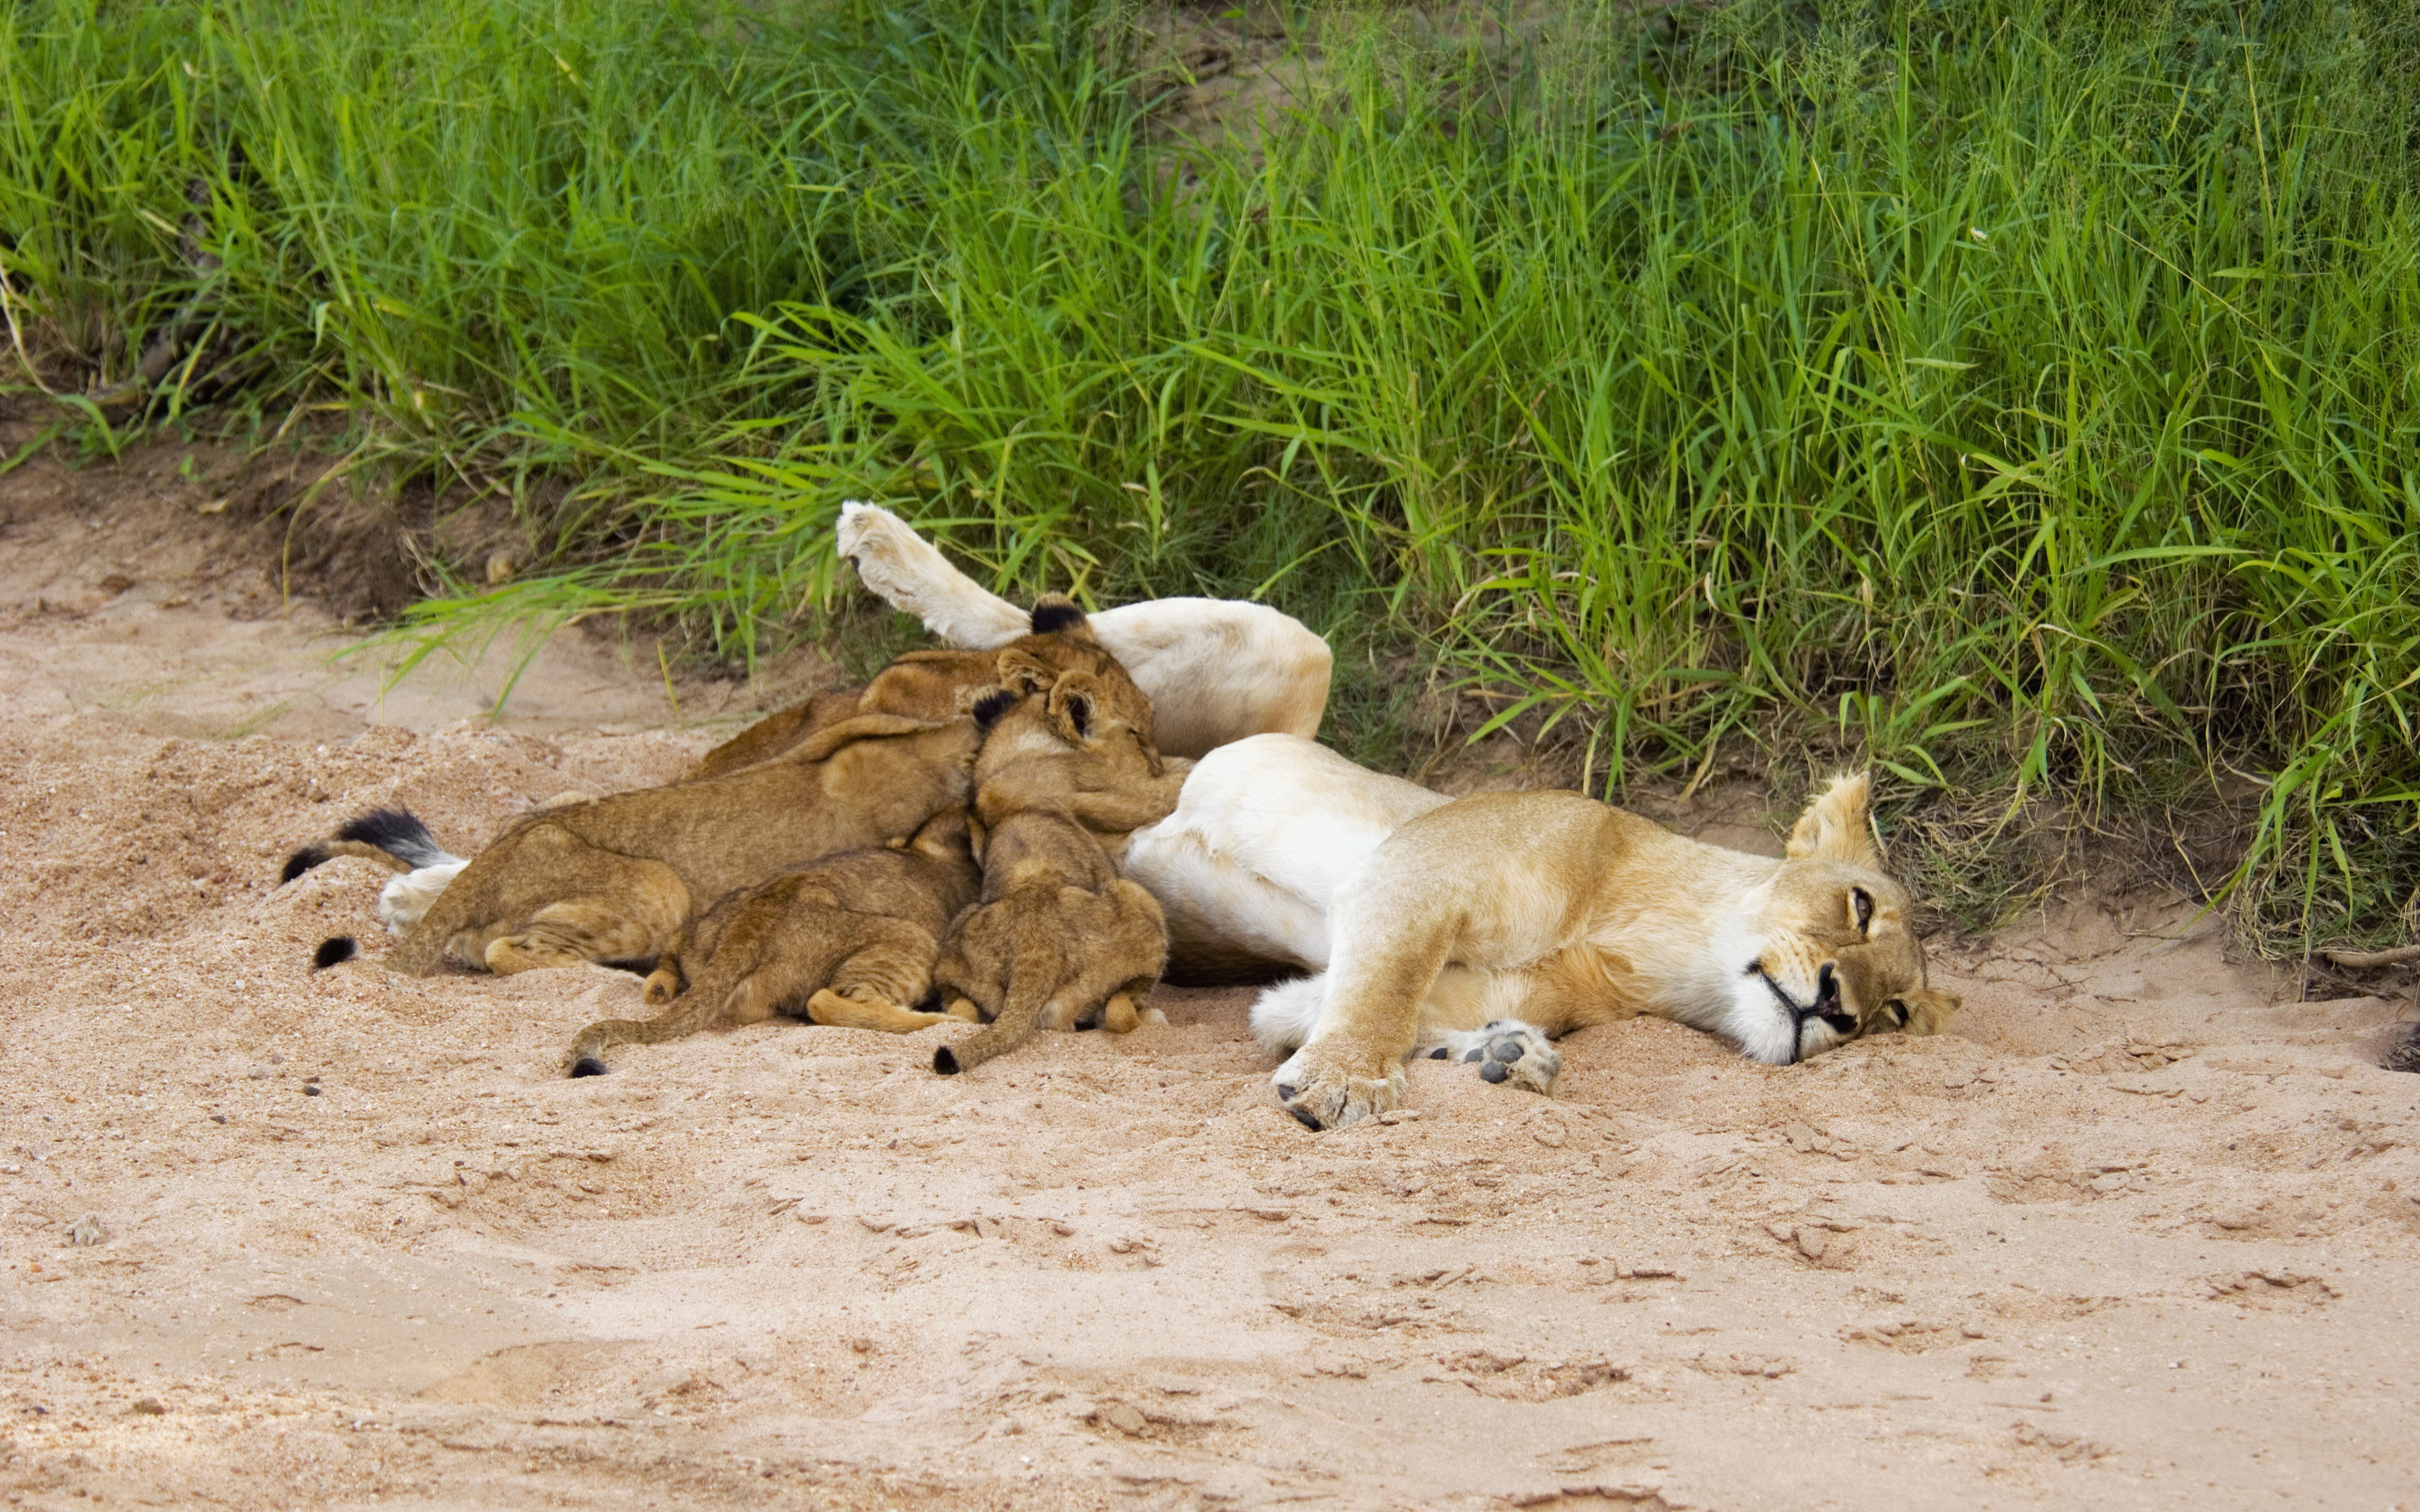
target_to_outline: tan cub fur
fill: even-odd
[[[942,936],[958,914],[976,900],[980,882],[965,810],[954,807],[929,820],[904,848],[854,850],[811,864],[728,896],[677,931],[644,987],[644,1001],[668,1009],[648,1021],[610,1020],[589,1024],[574,1040],[564,1060],[570,1076],[603,1074],[602,1051],[618,1043],[657,1043],[707,1030],[745,1026],[782,1013],[823,1024],[905,1033],[951,1020],[944,1014],[917,1012],[908,1006],[925,997]]]
[[[911,834],[938,812],[965,804],[980,735],[971,716],[937,722],[877,714],[856,716],[818,732],[782,756],[719,778],[562,804],[521,816],[452,879],[388,963],[397,971],[426,975],[449,957],[502,974],[588,961],[647,960],[658,956],[700,900],[716,899],[791,867]]]
[[[1939,1033],[1959,1005],[1955,995],[1929,988],[1907,889],[1881,871],[1868,825],[1869,781],[1862,776],[1837,779],[1798,822],[1780,862],[1706,845],[1573,793],[1478,794],[1410,817],[1381,843],[1333,904],[1333,948],[1326,975],[1271,989],[1254,1008],[1254,1028],[1272,1048],[1301,1047],[1272,1078],[1285,1107],[1312,1128],[1338,1126],[1394,1107],[1402,1091],[1401,1058],[1417,1044],[1513,1020],[1547,1036],[1651,1012],[1722,1035],[1754,1058],[1787,1065],[1865,1032]]]
[[[933,974],[955,1014],[991,1019],[990,1026],[965,1041],[935,1051],[934,1068],[945,1075],[970,1068],[1022,1043],[1037,1026],[1065,1030],[1098,1021],[1112,1033],[1126,1033],[1144,1022],[1166,1022],[1147,999],[1165,964],[1167,936],[1159,906],[1142,887],[1120,878],[1111,852],[1132,830],[1166,816],[1175,803],[1184,774],[1168,772],[1146,738],[1098,696],[1098,680],[1086,672],[1066,672],[1041,693],[1028,679],[1003,692],[1020,700],[1001,720],[978,765],[977,816],[986,831],[982,898],[955,925]]]
[[[1033,669],[1046,689],[1061,671],[1083,671],[1102,679],[1101,695],[1115,705],[1115,713],[1136,729],[1147,743],[1153,739],[1151,706],[1113,656],[1100,645],[1081,610],[1063,594],[1046,594],[1037,601],[1028,620],[1032,632],[995,649],[915,650],[894,660],[863,690],[819,694],[803,703],[767,716],[707,753],[688,775],[689,781],[721,775],[775,756],[822,728],[856,714],[887,713],[923,719],[946,719],[964,707],[970,696],[1001,682],[1004,665]]]

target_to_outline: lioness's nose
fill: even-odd
[[[1839,984],[1835,964],[1831,962],[1826,962],[1819,967],[1816,1005],[1819,1009],[1827,1004],[1838,1004],[1840,992]]]

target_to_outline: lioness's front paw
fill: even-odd
[[[1393,1109],[1401,1101],[1406,1082],[1398,1066],[1383,1062],[1375,1074],[1357,1074],[1355,1067],[1317,1054],[1314,1046],[1305,1046],[1281,1066],[1271,1078],[1283,1108],[1311,1130],[1344,1127],[1368,1117]]]
[[[1438,1059],[1453,1059],[1476,1064],[1483,1080],[1493,1083],[1505,1083],[1550,1096],[1561,1071],[1560,1054],[1542,1032],[1523,1021],[1505,1019],[1493,1022],[1477,1030],[1449,1033],[1440,1046],[1415,1053]]]

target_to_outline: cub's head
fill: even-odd
[[[974,696],[972,709],[987,738],[976,770],[978,784],[993,772],[1024,756],[1132,746],[1140,749],[1152,775],[1160,770],[1150,702],[1116,659],[1101,646],[1081,610],[1063,595],[1045,595],[1032,611],[1033,632],[998,651],[996,661],[997,687]]]
[[[1956,995],[1927,987],[1925,954],[1912,927],[1912,902],[1905,887],[1882,872],[1869,827],[1870,779],[1863,774],[1836,778],[1799,819],[1787,844],[1786,859],[1770,883],[1754,955],[1734,989],[1745,1053],[1771,1063],[1791,1064],[1862,1035],[1893,1032],[1930,1034],[1943,1031],[1960,1005]]]
[[[1096,783],[1115,779],[1148,780],[1161,776],[1166,767],[1145,730],[1135,729],[1116,681],[1079,670],[1061,673],[1045,687],[1007,682],[974,698],[969,709],[985,740],[974,772],[978,788],[1010,765],[1036,757],[1080,758],[1095,774],[1087,782]]]

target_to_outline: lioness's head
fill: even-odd
[[[1786,849],[1786,859],[1770,882],[1753,953],[1735,986],[1736,1023],[1771,1031],[1742,1034],[1746,1054],[1775,1064],[1794,1063],[1864,1034],[1893,1032],[1930,1034],[1944,1030],[1960,1004],[1956,995],[1928,988],[1923,949],[1912,928],[1910,895],[1882,871],[1869,826],[1870,780],[1862,774],[1836,778],[1797,821]]]

